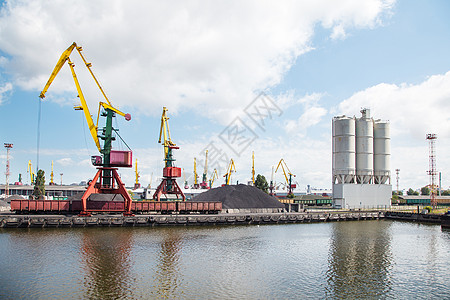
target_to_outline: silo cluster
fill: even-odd
[[[341,116],[334,117],[332,129],[333,131],[333,184],[390,184],[390,139],[389,122],[371,119],[369,109],[361,109],[361,118]]]

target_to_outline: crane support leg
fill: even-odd
[[[174,194],[178,197],[181,196],[182,201],[185,201],[185,196],[178,184],[176,180],[174,179],[163,178],[162,182],[160,184],[156,190],[153,196],[153,199],[155,199],[160,202],[161,196],[163,194]],[[171,184],[169,184],[169,179],[171,182]]]
[[[131,209],[132,200],[130,196],[125,187],[125,184],[121,180],[116,168],[108,168],[100,167],[97,172],[81,199],[82,207],[80,214],[80,216],[90,216],[93,211],[99,211],[97,210],[92,210],[88,208],[88,199],[90,195],[95,194],[120,194],[124,199],[124,210],[122,211],[124,216],[129,216],[133,215]],[[108,176],[107,180],[110,184],[105,186],[103,175],[110,172],[112,172],[112,177]],[[109,172],[103,172],[108,170]]]

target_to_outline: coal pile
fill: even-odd
[[[91,194],[88,199],[90,201],[122,201],[123,203],[124,199],[123,196],[119,194]],[[67,198],[69,199],[66,200],[73,201],[81,201],[82,197],[84,194],[84,192],[81,192]]]
[[[221,201],[223,209],[264,209],[268,208],[273,209],[284,209],[284,204],[280,203],[276,198],[267,194],[255,187],[242,184],[237,185],[230,185],[216,188],[206,191],[187,201],[197,201],[201,202],[214,201]]]

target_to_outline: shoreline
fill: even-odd
[[[248,225],[277,224],[327,222],[347,221],[370,220],[380,219],[385,217],[385,213],[378,211],[372,211],[370,212],[315,212],[293,213],[230,213],[208,214],[195,214],[183,215],[179,214],[165,215],[137,215],[133,216],[111,215],[95,215],[88,217],[57,215],[28,215],[0,214],[0,228],[41,228],[54,227],[58,228],[63,227],[122,227],[145,226],[149,227],[158,226],[181,226],[204,225]]]

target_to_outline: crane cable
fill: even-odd
[[[86,135],[85,120],[83,115],[81,113],[81,119],[83,128],[83,132],[85,144],[86,150],[88,155],[90,152],[90,151],[87,141]]]
[[[40,141],[40,132],[41,114],[41,104],[42,100],[40,97],[38,101],[39,102],[38,107],[38,114],[37,131],[37,157],[36,170],[36,174],[38,173],[39,167],[39,159]]]

